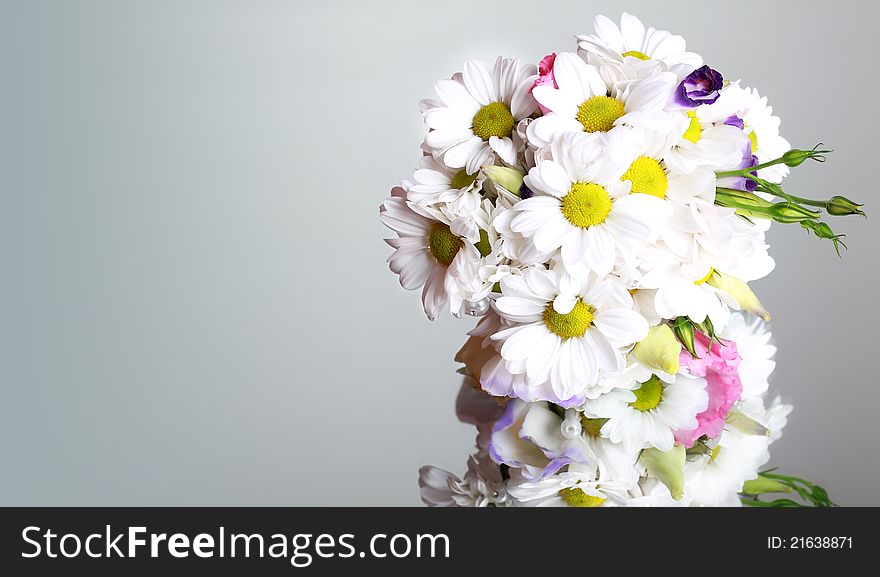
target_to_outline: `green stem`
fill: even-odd
[[[756,171],[776,165],[784,163],[784,161],[782,157],[747,168],[735,170],[716,172],[716,176],[719,178],[728,177],[742,176],[749,177],[750,173]]]

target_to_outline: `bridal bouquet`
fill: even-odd
[[[405,289],[421,289],[425,314],[432,320],[444,312],[482,317],[457,355],[464,377],[457,408],[460,419],[477,427],[477,448],[462,478],[430,466],[421,469],[422,499],[431,506],[500,506],[793,505],[794,499],[761,500],[760,494],[786,492],[818,505],[831,504],[823,489],[804,480],[759,470],[769,460],[768,446],[779,437],[791,407],[767,396],[775,350],[766,323],[770,316],[747,283],[768,275],[775,267],[764,236],[772,222],[796,224],[813,236],[830,240],[838,254],[843,241],[822,218],[863,213],[859,205],[841,196],[816,201],[789,194],[779,185],[791,170],[808,160],[824,161],[827,149],[794,150],[779,133],[780,120],[758,91],[726,78],[686,48],[683,38],[643,25],[636,17],[624,13],[619,25],[600,15],[592,35],[577,36],[577,51],[548,54],[537,66],[501,56],[491,65],[468,59],[460,72],[435,84],[437,97],[420,102],[427,129],[420,166],[380,207],[380,218],[397,236],[386,241],[394,250],[388,261]]]

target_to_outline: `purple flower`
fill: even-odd
[[[704,65],[685,77],[676,89],[673,99],[675,103],[685,108],[693,108],[703,104],[712,104],[718,99],[722,87],[723,79],[721,74],[708,66]]]
[[[744,120],[737,115],[733,115],[724,120],[724,124],[729,126],[733,126],[740,129],[740,130],[744,130]]]
[[[742,176],[735,177],[726,177],[718,179],[717,186],[736,189],[750,192],[754,192],[757,188],[757,182]],[[725,169],[736,170],[740,170],[754,167],[758,165],[759,161],[752,151],[751,142],[748,138],[743,138],[741,146],[742,160],[738,165]],[[736,126],[731,120],[739,117],[731,117],[724,123],[728,125]],[[752,175],[757,176],[757,171],[749,171]]]

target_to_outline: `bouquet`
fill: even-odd
[[[764,235],[773,222],[798,225],[813,236],[830,241],[839,255],[844,239],[825,222],[826,216],[864,215],[860,205],[842,196],[813,200],[788,194],[780,184],[792,169],[810,160],[823,162],[828,149],[795,149],[779,134],[780,120],[757,90],[726,78],[686,48],[684,38],[643,25],[636,17],[624,13],[619,25],[601,15],[595,22],[595,34],[578,36],[576,51],[548,54],[536,65],[501,56],[491,65],[468,59],[460,72],[435,84],[437,97],[420,102],[427,130],[419,168],[380,207],[380,220],[397,235],[385,241],[394,249],[387,262],[405,289],[422,289],[422,305],[430,320],[443,313],[481,317],[457,356],[464,379],[457,402],[458,418],[477,427],[476,450],[463,477],[429,466],[419,472],[424,503],[437,506],[694,506],[832,504],[823,488],[801,479],[763,470],[770,446],[780,435],[792,407],[767,394],[775,350],[767,324],[771,316],[747,283],[767,276],[775,267]]]

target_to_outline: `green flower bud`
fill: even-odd
[[[816,235],[817,237],[831,240],[834,244],[836,252],[840,257],[840,248],[841,244],[845,250],[847,247],[841,239],[846,236],[843,234],[835,234],[831,228],[827,223],[820,221],[804,221],[800,223],[802,227]]]
[[[773,206],[772,203],[751,192],[726,189],[716,189],[716,202],[732,206],[736,208],[769,208]]]
[[[694,339],[694,323],[687,317],[682,316],[675,319],[673,326],[673,331],[675,335],[682,344],[694,358],[699,358],[695,350]]]
[[[805,161],[809,159],[815,160],[818,162],[824,162],[826,159],[824,155],[831,152],[831,150],[819,150],[821,143],[811,150],[805,150],[793,149],[788,151],[781,157],[784,163],[789,167],[797,167]]]
[[[784,493],[793,492],[792,488],[779,480],[767,478],[760,475],[756,478],[745,482],[743,486],[742,493],[750,495],[759,495],[769,493]]]
[[[830,200],[825,203],[825,209],[830,215],[839,216],[845,216],[855,214],[866,216],[866,215],[860,208],[864,204],[859,204],[841,196],[833,196]]]
[[[508,191],[518,196],[520,188],[523,185],[524,173],[518,169],[499,166],[490,166],[482,166],[483,171],[492,182],[502,187]]]
[[[803,206],[789,202],[778,202],[767,210],[773,220],[782,223],[793,223],[816,219],[820,212],[808,209]]]

